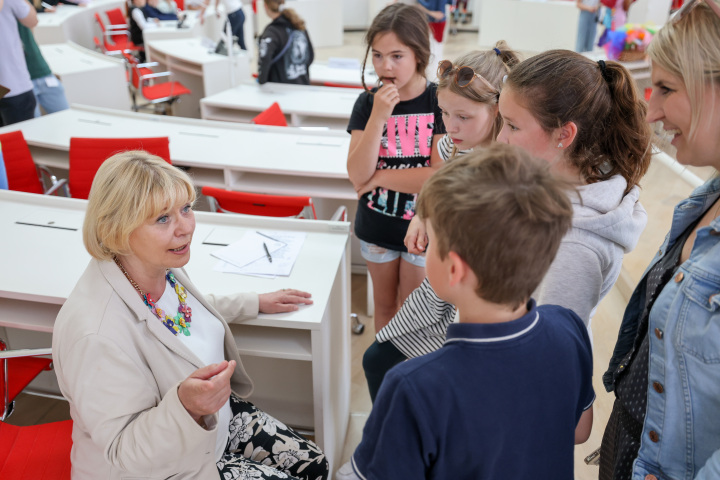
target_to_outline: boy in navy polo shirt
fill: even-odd
[[[562,237],[571,224],[570,185],[550,174],[547,164],[512,146],[498,144],[447,163],[423,185],[416,211],[425,220],[429,239],[426,268],[431,285],[440,298],[458,306],[460,322],[449,326],[445,345],[438,351],[397,365],[386,376],[364,429],[362,441],[336,478],[385,479],[573,479],[573,445],[587,441],[592,425],[592,354],[587,330],[577,314],[556,305],[537,306],[530,297],[553,260]]]

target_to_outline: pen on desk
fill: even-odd
[[[265,251],[266,256],[269,262],[272,263],[272,257],[265,242],[263,242],[263,246]]]

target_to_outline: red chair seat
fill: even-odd
[[[149,86],[144,86],[142,89],[142,93],[144,97],[150,100],[158,100],[164,98],[179,96],[191,93],[191,90],[187,89],[185,86],[178,82],[173,81],[171,82],[164,82]]]
[[[18,427],[0,421],[0,479],[17,480],[71,480],[71,463],[70,454],[72,446],[72,420],[32,426]]]
[[[8,395],[9,401],[12,401],[38,374],[44,370],[50,370],[50,365],[53,360],[49,358],[33,357],[25,357],[23,358],[15,358],[7,359],[9,376],[8,383]]]

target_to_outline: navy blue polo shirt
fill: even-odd
[[[495,479],[499,478],[573,480],[574,431],[581,415],[593,402],[591,346],[586,327],[575,313],[562,307],[550,305],[537,306],[531,299],[528,314],[511,322],[492,324],[450,324],[446,342],[440,350],[405,362],[393,368],[385,378],[363,432],[363,439],[351,458],[356,474],[363,479]]]

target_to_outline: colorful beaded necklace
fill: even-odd
[[[187,294],[184,288],[176,279],[173,273],[167,270],[165,277],[177,294],[179,302],[178,312],[174,318],[170,316],[160,308],[156,306],[155,301],[139,287],[139,286],[130,276],[118,259],[115,256],[113,259],[125,276],[142,297],[144,302],[152,312],[170,331],[173,335],[177,335],[181,331],[186,336],[190,336],[190,326],[192,314],[192,309],[186,303]]]

